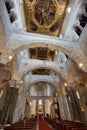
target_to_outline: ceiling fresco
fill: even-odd
[[[59,36],[60,31],[61,29],[65,14],[66,7],[68,2],[67,1],[69,0],[24,0],[24,4],[25,18],[27,29],[28,32],[32,32],[41,34],[45,34],[53,36]]]
[[[68,0],[24,0],[24,4],[25,20],[26,22],[27,32],[37,33],[40,34],[44,34],[52,36],[59,36],[61,29],[65,14],[65,12],[68,2]],[[42,60],[53,61],[54,59],[55,54],[55,50],[49,48],[43,47],[37,47],[35,48],[30,48],[29,51],[31,60],[32,59],[37,59]],[[49,75],[50,73],[50,71],[45,69],[38,69],[33,71],[32,70],[32,74]]]
[[[55,50],[54,49],[50,49],[46,47],[38,47],[34,48],[30,48],[29,50],[30,54],[30,58],[33,59],[45,60],[49,61],[53,61],[54,60]]]
[[[33,70],[32,73],[34,75],[49,75],[50,74],[50,70],[48,69],[35,69],[37,70]]]
[[[53,1],[51,0],[50,1],[48,0],[49,1],[43,0],[39,0],[35,6],[34,12],[34,16],[36,20],[37,20],[39,24],[44,26],[48,26],[54,21],[56,12],[56,7]]]

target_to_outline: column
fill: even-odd
[[[19,88],[18,96],[17,100],[14,111],[12,121],[12,123],[18,122],[20,120],[21,114],[23,118],[25,115],[24,116],[25,112],[26,98],[26,92],[24,90],[24,84],[18,84]]]
[[[30,114],[31,116],[35,116],[36,114],[36,100],[34,99],[35,100],[31,100],[31,104],[30,108],[31,106],[30,110]]]
[[[69,87],[68,90],[68,91],[70,95],[72,105],[74,118],[76,120],[78,120],[84,123],[85,119],[83,114],[81,110],[81,109],[78,98],[77,97],[76,93],[73,87]]]
[[[9,104],[11,95],[12,95],[12,88],[9,88],[7,92],[6,98],[3,109],[1,113],[0,120],[0,124],[4,124],[4,123],[6,119],[5,120],[7,113]]]
[[[51,107],[51,118],[54,119],[55,117],[55,111],[54,104],[52,104]]]
[[[12,118],[14,109],[15,106],[18,93],[18,88],[16,88],[16,84],[14,83],[10,83],[10,86],[7,93],[5,103],[1,114],[1,118],[0,123],[2,124],[7,123],[11,123],[12,122]]]
[[[9,112],[8,119],[8,123],[11,123],[12,121],[13,114],[16,103],[18,95],[18,88],[15,88],[13,91],[13,92],[9,106]]]
[[[66,95],[65,96],[62,92],[61,95],[60,93],[58,99],[59,105],[60,115],[61,119],[67,120],[71,120],[71,116],[68,104],[67,100]]]
[[[48,113],[49,117],[51,114],[51,103],[49,99],[46,99],[45,102],[45,117]]]

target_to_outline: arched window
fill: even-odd
[[[9,14],[10,12],[10,11],[13,7],[13,3],[10,1],[6,1],[5,5],[6,3],[6,7]]]
[[[83,14],[82,14],[79,19],[80,23],[81,26],[84,27],[85,27],[85,26],[87,22],[87,17]]]
[[[81,32],[80,28],[78,26],[74,26],[74,31],[78,34],[76,35],[80,36]]]

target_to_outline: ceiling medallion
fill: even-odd
[[[54,0],[38,0],[38,2],[36,3],[34,12],[35,18],[40,25],[46,25],[46,26],[50,24],[51,24],[51,23],[55,18],[56,9],[55,4],[53,1]]]

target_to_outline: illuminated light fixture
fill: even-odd
[[[30,105],[31,107],[31,102],[29,103]]]
[[[83,64],[81,63],[80,62],[79,67],[83,67]]]
[[[55,55],[59,54],[58,53],[56,49],[55,51]]]
[[[23,82],[21,79],[20,83],[22,84]]]
[[[52,103],[52,101],[50,101],[50,106]]]
[[[71,7],[67,7],[69,8],[67,9],[69,14],[71,11]]]
[[[56,93],[56,96],[58,96],[58,93]]]
[[[9,57],[9,61],[10,60],[14,57],[10,55]]]
[[[85,111],[83,107],[82,106],[81,110],[83,113]]]
[[[60,36],[61,39],[63,37],[61,33]]]
[[[67,86],[67,83],[64,83],[64,86]]]

